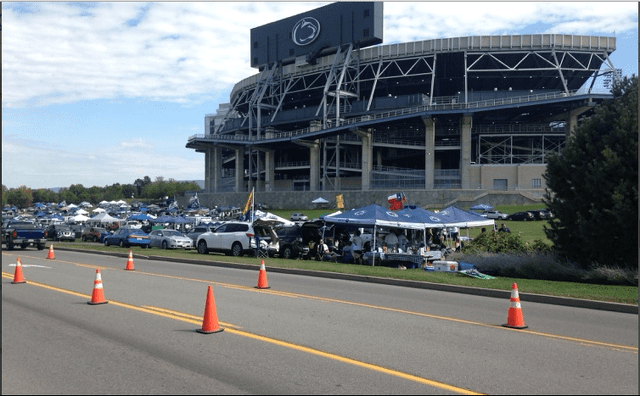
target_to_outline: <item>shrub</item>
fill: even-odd
[[[484,251],[471,252],[471,249],[466,249],[461,253],[455,253],[448,257],[453,260],[466,262],[474,264],[479,272],[494,276],[518,278],[598,284],[613,285],[627,285],[638,286],[638,271],[634,270],[593,264],[590,269],[585,269],[574,262],[563,260],[552,250],[540,251],[521,251],[517,253],[496,253]]]

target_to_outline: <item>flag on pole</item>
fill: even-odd
[[[245,205],[244,207],[243,214],[245,214],[248,212],[249,208],[252,203],[253,199],[254,190],[253,188],[249,195]]]
[[[407,202],[406,201],[406,198],[404,193],[403,192],[399,192],[388,197],[389,209],[392,210],[398,210],[403,208],[403,203]]]
[[[344,207],[343,194],[341,194],[336,196],[336,207],[339,209],[344,209]]]

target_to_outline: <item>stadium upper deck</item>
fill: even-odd
[[[616,72],[608,57],[615,49],[615,37],[539,34],[448,38],[360,48],[351,44],[340,45],[335,52],[312,60],[298,58],[292,63],[274,62],[263,65],[260,73],[239,82],[232,90],[228,110],[215,121],[210,117],[204,134],[190,137],[186,147],[205,153],[205,178],[208,191],[245,191],[254,185],[265,191],[290,190],[357,190],[406,188],[427,189],[447,188],[524,189],[543,190],[544,156],[563,147],[568,132],[601,101],[610,95],[592,92],[595,82],[602,75]]]

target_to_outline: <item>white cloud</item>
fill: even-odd
[[[119,146],[123,148],[134,148],[151,149],[153,148],[153,144],[144,140],[140,138],[137,139],[125,141],[121,141],[119,142]]]
[[[53,2],[35,4],[36,13],[19,13],[11,3],[3,3],[3,107],[16,107],[124,97],[181,103],[202,102],[210,99],[215,92],[229,91],[233,84],[257,72],[248,65],[249,39],[250,29],[290,16],[313,9],[326,3],[293,2],[289,3],[247,2],[90,3],[90,7]],[[546,32],[577,34],[619,34],[637,28],[637,9],[635,3],[616,2],[612,3],[544,3],[500,2],[484,3],[384,2],[385,43],[475,35],[498,34],[516,31],[527,25],[543,24]]]

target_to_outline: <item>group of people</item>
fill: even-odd
[[[311,246],[308,258],[314,257],[319,260],[332,261],[342,261],[348,263],[361,263],[364,251],[372,251],[382,253],[393,253],[416,254],[422,249],[426,251],[435,250],[452,249],[458,251],[462,248],[459,236],[459,231],[457,227],[448,230],[444,229],[434,229],[428,228],[424,231],[413,232],[408,236],[405,230],[394,228],[390,229],[386,234],[380,233],[376,236],[372,247],[370,242],[364,243],[360,229],[354,232],[352,236],[347,233],[338,233],[331,243],[323,238]],[[449,248],[445,243],[449,238],[451,242]]]

